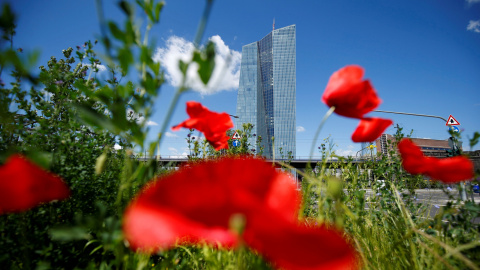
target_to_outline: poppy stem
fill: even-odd
[[[335,108],[335,106],[332,106],[326,113],[323,118],[315,133],[312,144],[309,157],[309,161],[307,165],[309,168],[310,166],[310,162],[312,159],[314,150],[318,137],[323,126],[330,115],[334,112]]]

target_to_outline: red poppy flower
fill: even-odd
[[[187,102],[187,112],[190,118],[176,126],[172,127],[174,131],[178,130],[182,127],[190,129],[192,128],[201,131],[209,142],[216,150],[223,149],[228,149],[228,141],[229,137],[226,135],[226,131],[230,129],[234,126],[229,115],[226,113],[218,113],[210,111],[200,103],[192,101]]]
[[[61,200],[69,197],[70,191],[60,177],[46,171],[36,165],[20,155],[12,155],[4,165],[0,167],[0,213],[17,212],[25,211],[34,207],[40,204],[54,200]]]
[[[273,212],[267,212],[261,213],[259,212],[248,220],[244,235],[245,242],[252,248],[261,254],[270,261],[277,267],[281,269],[301,270],[302,269],[353,269],[356,263],[355,256],[356,253],[353,247],[342,237],[341,233],[333,229],[329,229],[323,226],[310,226],[303,224],[290,223],[278,218]]]
[[[414,174],[423,174],[429,176],[433,179],[446,183],[454,183],[474,178],[473,167],[473,163],[467,158],[463,156],[459,156],[448,158],[444,158],[440,159],[432,157],[425,157],[418,146],[413,143],[410,139],[404,139],[397,145],[402,158],[402,165],[407,172]]]
[[[232,246],[237,243],[237,235],[231,231],[229,223],[232,216],[236,214],[241,214],[248,217],[259,208],[265,208],[278,213],[282,218],[290,222],[295,221],[299,206],[300,198],[294,182],[288,175],[276,171],[270,164],[260,160],[251,158],[233,158],[205,162],[182,168],[178,171],[154,182],[142,190],[126,211],[124,218],[124,230],[126,238],[134,250],[152,251],[172,247],[175,243],[192,244],[204,242],[215,245]]]
[[[147,252],[155,252],[159,250],[172,247],[176,244],[192,244],[205,243],[217,246],[233,247],[239,242],[237,232],[232,231],[232,217],[239,215],[245,216],[244,232],[241,236],[247,245],[260,252],[277,266],[295,269],[332,269],[353,265],[354,251],[338,232],[321,227],[312,228],[297,224],[297,216],[300,204],[300,195],[293,180],[286,174],[279,172],[268,163],[251,157],[243,157],[204,162],[185,167],[146,186],[128,207],[124,216],[124,234],[132,249]]]
[[[376,140],[393,122],[389,119],[375,118],[362,118],[358,126],[352,135],[352,142],[372,142]]]
[[[337,71],[331,76],[321,100],[330,107],[335,106],[335,113],[343,116],[355,118],[362,118],[367,113],[375,109],[381,103],[381,99],[377,95],[369,80],[362,80],[364,73],[364,71],[362,67],[354,65],[349,65]]]

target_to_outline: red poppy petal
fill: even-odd
[[[202,105],[201,103],[193,101],[190,101],[186,103],[187,108],[186,109],[188,115],[193,118],[201,116],[203,113],[207,113],[210,112],[207,108]]]
[[[299,208],[301,201],[301,197],[294,180],[289,176],[285,174],[279,174],[274,180],[268,193],[266,196],[266,203],[268,208],[277,210],[285,219],[293,222],[298,220],[298,214]]]
[[[178,125],[171,128],[173,132],[174,131],[177,131],[181,129],[182,127],[187,129],[194,128],[197,124],[200,121],[197,119],[188,119],[183,122],[179,124]]]
[[[165,209],[155,208],[139,203],[130,206],[125,212],[123,229],[125,236],[133,250],[139,250],[144,252],[151,253],[164,249],[170,248],[178,244],[194,244],[204,242],[209,244],[230,247],[235,245],[237,241],[237,237],[225,227],[211,228],[203,224],[187,218],[175,212]]]
[[[343,116],[355,118],[363,118],[363,115],[375,109],[381,103],[381,99],[377,95],[369,80],[362,81],[361,78],[363,75],[363,69],[358,66],[346,66],[333,74],[330,79],[325,91],[322,97],[322,101],[330,107],[335,106],[335,113]]]
[[[376,140],[393,122],[393,121],[389,119],[375,118],[362,118],[358,126],[352,135],[352,142],[372,142]]]
[[[402,165],[404,169],[408,172],[412,174],[422,174],[427,172],[431,170],[432,162],[428,162],[424,156],[420,148],[416,145],[408,138],[403,138],[398,144],[398,148],[402,158]]]
[[[405,157],[411,156],[416,157],[418,158],[423,157],[423,153],[419,147],[410,139],[406,138],[404,138],[398,143],[398,148],[401,155],[402,155],[402,159],[403,158],[405,154]]]
[[[178,130],[182,127],[192,129],[190,128],[196,129],[203,133],[205,137],[212,145],[216,150],[223,149],[228,149],[228,137],[225,132],[234,126],[229,115],[225,113],[220,113],[212,112],[197,102],[191,101],[187,103],[187,112],[190,118],[176,126],[172,127],[174,131]]]
[[[474,169],[472,161],[467,158],[463,156],[455,156],[457,157],[443,158],[444,159],[429,158],[433,163],[430,170],[427,173],[432,179],[441,181],[442,182],[450,184],[467,180],[471,180],[474,176]]]
[[[12,155],[0,169],[0,213],[7,212],[18,212],[25,211],[40,204],[54,200],[61,200],[69,197],[70,191],[60,177],[46,171],[19,155]]]
[[[329,95],[336,91],[339,88],[346,86],[351,86],[359,83],[364,75],[364,70],[362,67],[355,65],[349,65],[333,73],[328,82],[324,95],[324,97]]]
[[[453,183],[472,179],[474,177],[473,164],[471,160],[463,156],[459,156],[448,158],[443,158],[425,157],[420,148],[409,139],[402,139],[398,145],[399,151],[402,157],[402,165],[406,171],[412,174],[424,174],[431,177],[432,179],[447,183]]]
[[[247,220],[247,226],[244,234],[245,242],[251,247],[263,255],[277,267],[284,269],[353,269],[355,266],[355,250],[337,231],[323,227],[312,227],[302,224],[301,225],[286,221],[271,212],[266,212],[258,211],[256,216]]]

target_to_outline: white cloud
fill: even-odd
[[[172,158],[187,158],[187,152],[184,152],[180,154],[178,150],[176,148],[172,147],[168,147],[168,149],[170,152],[170,153],[169,157]]]
[[[146,125],[149,126],[158,126],[158,123],[155,122],[150,120],[151,121],[147,121]]]
[[[167,131],[165,134],[166,137],[174,138],[178,138],[179,136],[173,133]]]
[[[127,119],[132,120],[134,120],[135,119],[138,124],[140,124],[146,119],[142,116],[140,116],[132,110],[133,109],[128,108],[126,113],[127,115]]]
[[[119,150],[123,148],[119,145],[119,144],[115,144],[114,147],[115,150]]]
[[[202,95],[211,94],[225,90],[233,90],[238,88],[240,73],[241,53],[230,49],[223,41],[220,36],[216,35],[209,39],[215,43],[216,52],[215,59],[215,67],[210,80],[206,87],[197,74],[198,65],[195,63],[192,64],[187,72],[187,85],[195,91],[199,91]],[[156,61],[160,61],[161,65],[165,68],[166,76],[169,83],[175,87],[179,86],[182,80],[182,74],[178,67],[179,60],[186,61],[190,61],[193,53],[194,47],[193,43],[177,36],[170,36],[166,42],[166,48],[158,48],[153,58]]]
[[[299,132],[303,132],[307,130],[302,126],[297,126],[296,131]]]
[[[470,19],[468,26],[467,25],[467,30],[477,32],[475,33],[480,33],[480,20],[475,21],[471,20]],[[478,1],[479,3],[480,1],[480,0]]]
[[[466,0],[467,3],[470,4],[480,3],[480,0]]]
[[[339,156],[353,156],[357,153],[354,150],[354,146],[352,145],[348,145],[346,150],[342,149],[335,150],[335,154]]]
[[[135,120],[137,124],[143,124],[146,120],[144,116],[141,116],[133,111],[131,108],[128,108],[127,111],[127,119],[131,120]],[[145,125],[150,126],[158,126],[158,123],[154,122],[155,121],[148,120],[145,124]]]
[[[39,91],[41,92],[39,93],[43,94],[44,98],[43,99],[47,101],[50,101],[54,96],[54,94],[50,92],[45,91],[45,88]]]
[[[106,71],[107,70],[106,66],[100,64],[96,64],[94,66],[99,69],[97,70],[100,72]],[[82,63],[82,65],[87,66],[90,68],[91,66],[91,64],[86,63]]]

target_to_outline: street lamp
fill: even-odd
[[[372,144],[368,145],[370,146],[365,147],[358,151],[357,152],[355,156],[355,160],[357,161],[357,170],[358,168],[358,153],[359,153],[363,150],[368,148],[368,149],[372,150],[370,151],[371,155],[372,162],[374,162],[373,155],[373,148],[375,148],[377,147]],[[371,186],[370,176],[369,178],[369,182],[370,186]]]

